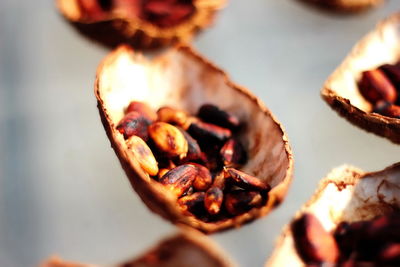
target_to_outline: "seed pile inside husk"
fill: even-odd
[[[181,110],[166,106],[160,108],[155,113],[146,103],[132,101],[126,110],[126,114],[118,124],[116,128],[125,138],[129,148],[138,159],[140,165],[152,178],[163,185],[178,199],[177,203],[184,213],[195,216],[204,221],[216,221],[242,214],[255,207],[259,207],[265,204],[268,198],[269,185],[257,178],[237,169],[247,162],[248,156],[246,150],[237,136],[241,128],[245,127],[236,116],[212,104],[203,104],[199,109],[196,116],[192,116]]]
[[[101,43],[107,46],[114,47],[123,43],[128,43],[138,49],[153,49],[179,42],[185,42],[189,40],[200,30],[208,26],[212,23],[215,13],[224,6],[226,0],[132,0],[128,1],[114,0],[57,0],[58,7],[63,16],[83,35]]]
[[[293,221],[284,228],[271,257],[267,262],[267,266],[302,266],[307,265],[326,266],[397,266],[400,262],[399,238],[398,231],[400,220],[400,192],[399,188],[400,162],[381,171],[368,173],[351,166],[342,166],[332,170],[320,183],[315,193],[305,205],[297,212]]]
[[[101,119],[112,146],[132,186],[147,206],[154,212],[176,224],[185,224],[208,233],[219,231],[240,226],[267,214],[283,201],[291,180],[293,161],[286,134],[277,120],[258,98],[245,88],[231,82],[225,73],[189,47],[179,46],[151,60],[132,50],[130,46],[121,46],[107,56],[98,69],[95,86],[95,92]],[[138,159],[139,155],[145,155],[149,160]],[[136,144],[139,149],[131,150]],[[191,204],[200,209],[190,208]],[[147,104],[150,108],[146,108],[143,104]]]
[[[331,107],[347,120],[365,130],[387,138],[395,143],[400,143],[400,122],[398,118],[399,113],[397,92],[398,86],[398,64],[400,57],[400,13],[396,13],[377,24],[375,29],[368,34],[356,44],[352,50],[342,63],[332,74],[324,84],[321,94],[324,99]]]
[[[384,64],[373,70],[364,71],[358,84],[360,92],[364,98],[374,106],[373,112],[386,116],[396,118],[400,118],[400,101],[399,97],[400,83],[400,64]]]
[[[333,264],[336,266],[360,266],[364,265],[373,266],[398,266],[400,262],[400,213],[394,213],[367,220],[351,222],[342,221],[336,228],[331,231],[326,231],[316,217],[309,213],[305,213],[291,224],[291,228],[293,233],[295,247],[297,252],[305,263],[318,265],[323,264]]]

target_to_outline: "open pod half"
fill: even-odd
[[[80,33],[89,38],[110,47],[114,47],[122,43],[128,43],[138,49],[150,49],[165,46],[175,42],[187,42],[200,30],[208,26],[212,23],[215,13],[225,5],[226,0],[170,0],[166,1],[154,0],[133,0],[129,1],[117,0],[57,0],[57,5],[60,12]]]
[[[110,266],[108,267],[192,267],[196,266],[213,267],[232,267],[237,266],[229,258],[222,249],[217,246],[213,241],[204,235],[194,230],[187,229],[178,234],[162,241],[152,249],[150,249],[135,259],[126,261],[122,263]],[[102,267],[99,265],[85,264],[79,263],[67,262],[57,257],[52,257],[39,267]]]
[[[307,4],[312,5],[318,8],[325,9],[323,10],[342,13],[354,13],[364,11],[371,8],[375,7],[383,3],[385,0],[297,0]]]
[[[395,143],[400,143],[400,119],[384,116],[377,113],[372,113],[373,107],[361,94],[358,87],[358,81],[360,80],[362,72],[376,68],[381,65],[386,64],[396,64],[400,59],[400,12],[386,19],[377,25],[375,29],[366,36],[355,46],[351,52],[343,62],[328,79],[325,83],[321,92],[323,99],[336,111],[342,116],[352,123],[365,130],[387,138]]]
[[[239,226],[266,214],[284,199],[292,176],[292,157],[286,134],[279,123],[261,101],[244,88],[232,83],[224,72],[188,47],[180,47],[172,49],[163,55],[150,61],[127,46],[121,46],[106,57],[98,69],[95,87],[95,92],[102,121],[110,141],[133,187],[148,207],[154,212],[176,224],[185,224],[208,233]],[[132,100],[144,102],[156,110],[160,107],[167,106],[181,109],[193,115],[203,103],[211,103],[237,116],[244,126],[238,138],[247,150],[248,160],[241,170],[256,177],[269,185],[271,189],[268,194],[268,199],[263,205],[231,218],[206,222],[184,213],[177,204],[177,197],[173,194],[141,168],[136,157],[129,151],[124,136],[115,128],[124,115],[124,111]]]
[[[400,209],[400,162],[378,172],[366,173],[354,167],[345,165],[332,170],[320,183],[316,192],[311,198],[297,213],[293,221],[308,213],[314,215],[320,222],[326,231],[332,231],[342,222],[348,222],[350,223],[365,220],[369,220],[381,215],[389,214]],[[292,229],[289,224],[283,228],[283,232],[279,238],[274,251],[266,266],[303,266],[307,265],[300,257],[296,249]]]

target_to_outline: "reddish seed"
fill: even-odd
[[[196,140],[204,142],[223,142],[232,136],[231,130],[224,128],[211,124],[200,121],[197,120],[192,122],[189,127],[188,132],[191,136],[195,138]]]
[[[248,211],[252,208],[261,206],[263,202],[263,199],[260,193],[256,191],[237,190],[226,194],[225,200],[224,203],[225,207],[229,214],[233,215],[235,216],[243,213]]]
[[[204,204],[206,209],[209,214],[214,215],[218,214],[220,212],[222,203],[223,203],[223,193],[221,189],[217,187],[213,187],[206,191],[204,200]]]
[[[183,126],[185,125],[188,118],[188,117],[187,113],[181,110],[176,109],[169,107],[161,107],[157,112],[157,117],[158,121],[170,123],[179,126]]]
[[[151,123],[149,120],[137,112],[131,112],[126,114],[118,124],[116,128],[122,134],[123,134],[125,139],[129,138],[130,136],[135,135],[140,137],[145,141],[149,140],[148,139],[148,127]]]
[[[196,176],[197,170],[193,165],[185,164],[186,165],[181,165],[167,172],[159,181],[160,183],[164,185],[170,190],[178,197],[182,196],[192,185]]]
[[[398,265],[400,262],[400,243],[393,243],[388,245],[379,253],[378,259],[382,262],[391,263],[395,263],[395,261]]]
[[[203,121],[210,123],[215,124],[222,127],[232,129],[236,129],[239,125],[240,124],[239,120],[236,116],[231,113],[225,111],[214,105],[210,104],[205,104],[201,106],[199,110],[198,115]]]
[[[184,212],[198,213],[204,210],[204,201],[205,193],[203,192],[196,192],[192,194],[187,196],[184,196],[178,199],[178,203],[181,208]]]
[[[143,2],[142,11],[139,15],[141,18],[151,23],[160,27],[171,27],[177,25],[190,17],[194,13],[195,9],[192,1],[182,0],[171,1],[159,0],[145,0]]]
[[[128,113],[134,111],[138,112],[139,113],[143,116],[147,118],[148,120],[153,122],[154,121],[157,119],[157,115],[152,109],[150,106],[143,102],[136,101],[132,101],[127,108],[126,112]]]
[[[247,158],[246,152],[240,142],[236,139],[231,138],[227,141],[221,149],[220,153],[225,166],[229,166],[233,167],[244,164],[246,162]]]
[[[385,65],[380,66],[379,69],[382,70],[392,83],[399,91],[400,87],[400,66],[398,65],[385,64]]]
[[[202,158],[202,152],[198,143],[195,139],[190,136],[187,132],[180,128],[177,128],[181,131],[185,138],[188,144],[188,149],[186,157],[182,159],[182,162],[197,160]]]
[[[362,73],[361,79],[359,83],[359,88],[360,92],[366,100],[374,104],[381,100],[384,100],[393,103],[397,100],[397,92],[394,86],[382,71],[378,69],[367,71]]]
[[[316,217],[310,214],[305,214],[299,218],[292,223],[291,227],[295,244],[295,247],[298,253],[301,257],[306,263],[323,263],[321,262],[335,263],[339,257],[339,251],[335,240],[332,234],[326,231]]]
[[[233,168],[225,168],[226,177],[229,177],[234,181],[235,185],[245,189],[262,190],[269,190],[270,186],[265,182],[264,182],[258,178],[255,177],[247,174],[241,171],[237,170]]]
[[[193,181],[193,186],[196,190],[201,191],[207,190],[211,185],[212,183],[212,177],[210,171],[205,167],[199,164],[193,163],[188,163],[191,165],[195,167],[197,172],[196,171],[196,176],[194,182]]]

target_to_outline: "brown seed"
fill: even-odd
[[[123,134],[125,139],[129,138],[131,136],[136,135],[140,137],[145,141],[149,140],[148,139],[148,126],[152,123],[148,119],[137,112],[131,112],[126,114],[118,124],[116,128],[122,134]]]
[[[199,145],[196,140],[189,135],[186,131],[180,128],[177,129],[180,129],[186,140],[188,144],[188,151],[186,157],[181,160],[185,162],[190,161],[197,160],[202,158],[202,152]]]
[[[226,194],[225,196],[225,200],[224,204],[226,209],[230,214],[235,216],[243,213],[248,211],[252,208],[261,206],[263,202],[263,198],[259,192],[255,191],[236,190]]]
[[[201,106],[199,110],[198,115],[203,121],[218,125],[222,127],[232,129],[232,130],[237,128],[238,127],[240,123],[238,118],[234,115],[225,111],[214,105],[210,104],[205,104]]]
[[[134,111],[135,111],[139,113],[143,116],[147,118],[149,120],[153,122],[153,121],[157,120],[157,115],[151,107],[147,104],[143,102],[136,101],[132,101],[129,105],[126,111],[126,113],[128,113]]]
[[[389,79],[396,88],[398,91],[400,88],[400,66],[398,65],[397,65],[386,64],[381,66],[378,68],[384,72],[384,73]]]
[[[170,169],[165,168],[161,168],[163,169],[160,169],[157,175],[159,179],[163,177],[169,170],[170,172]]]
[[[397,263],[397,264],[398,267],[400,263],[400,243],[391,243],[387,245],[386,245],[384,249],[379,253],[378,258],[381,263],[389,263],[393,264]],[[396,266],[396,265],[392,265],[392,266]]]
[[[195,12],[195,8],[192,1],[188,1],[180,0],[176,1],[150,0],[142,1],[142,9],[139,13],[140,18],[149,22],[159,27],[171,27],[180,23],[187,19]]]
[[[212,124],[203,122],[199,120],[194,120],[190,125],[188,131],[189,134],[197,140],[203,142],[207,143],[212,142],[216,142],[220,143],[223,142],[232,136],[232,134],[230,130],[225,128],[220,127]]]
[[[362,77],[359,83],[359,88],[360,92],[366,100],[374,104],[381,100],[384,100],[393,103],[397,100],[397,92],[394,86],[382,71],[378,69],[373,70],[362,72]]]
[[[226,177],[229,177],[234,181],[235,185],[245,189],[262,190],[270,190],[270,186],[265,182],[253,176],[247,174],[241,171],[237,170],[233,168],[225,168],[224,170],[226,174]]]
[[[196,213],[204,209],[204,201],[205,193],[203,192],[195,192],[193,194],[179,198],[178,201],[179,206],[181,207],[183,211],[188,211],[192,213]]]
[[[223,191],[225,189],[226,181],[225,173],[223,171],[221,172],[216,175],[212,184],[212,187],[216,187],[222,190]]]
[[[301,257],[307,264],[312,263],[323,263],[321,262],[335,263],[339,257],[339,251],[333,235],[326,231],[316,217],[310,214],[305,214],[292,223],[291,228],[293,235],[296,250]]]
[[[176,109],[169,107],[161,107],[157,112],[158,117],[158,121],[165,122],[181,126],[185,125],[186,121],[187,121],[188,117],[187,113],[181,110]]]
[[[169,171],[161,178],[159,182],[164,185],[170,190],[178,197],[182,196],[192,185],[197,173],[197,169],[192,165],[188,164],[184,164],[177,167]]]
[[[208,189],[211,186],[212,182],[212,177],[210,171],[205,167],[199,164],[193,163],[188,163],[196,168],[196,176],[193,185],[194,188],[199,191],[204,191]]]
[[[152,176],[157,175],[158,171],[158,165],[156,160],[151,150],[148,146],[140,137],[136,136],[131,136],[126,142],[129,150],[132,151],[136,159],[144,170]]]
[[[204,200],[204,204],[206,209],[209,214],[214,215],[218,214],[220,212],[221,206],[223,202],[223,192],[220,188],[216,187],[210,187],[212,188],[208,189],[205,195]]]
[[[166,154],[171,157],[175,157],[184,158],[188,151],[188,144],[185,137],[179,129],[167,123],[161,122],[157,122],[152,124],[148,128],[149,134],[151,138],[154,142],[158,149],[159,149]]]
[[[221,149],[220,152],[223,161],[225,165],[226,166],[235,167],[241,165],[245,163],[247,159],[247,156],[245,151],[241,143],[236,139],[230,138],[224,145]]]
[[[379,113],[385,116],[391,117],[394,118],[400,118],[400,106],[395,105],[393,104],[389,104],[391,105],[383,106],[381,107],[379,111],[380,111]],[[377,108],[379,108],[378,106]]]

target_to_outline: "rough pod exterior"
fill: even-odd
[[[286,134],[279,123],[261,101],[244,88],[232,83],[224,72],[188,47],[180,47],[172,49],[163,55],[150,61],[127,46],[121,46],[106,57],[98,68],[95,86],[95,93],[101,118],[110,141],[133,187],[148,207],[154,212],[176,224],[185,224],[208,233],[239,226],[266,214],[283,201],[291,180],[293,167],[292,156]],[[203,103],[213,103],[237,116],[245,125],[238,137],[241,142],[248,149],[249,161],[240,169],[245,172],[267,182],[271,187],[268,202],[261,207],[255,208],[244,214],[228,219],[210,222],[205,222],[184,214],[177,204],[177,198],[161,184],[153,179],[141,168],[136,158],[128,149],[122,134],[117,131],[115,127],[124,114],[124,110],[132,100],[142,101],[150,105],[155,110],[163,106],[171,106],[185,111],[193,115]]]
[[[372,219],[377,216],[387,214],[400,209],[400,180],[398,179],[400,174],[400,162],[381,171],[369,173],[364,172],[354,167],[345,165],[332,170],[320,183],[317,190],[311,198],[296,214],[294,220],[306,213],[314,215],[321,223],[325,230],[330,231],[334,230],[342,221],[353,222]],[[289,225],[286,225],[278,240],[274,251],[266,266],[306,266],[296,251],[293,237],[293,233]]]
[[[354,13],[364,11],[382,4],[385,0],[297,0],[304,3],[312,5],[318,8],[325,9],[323,10],[341,13]]]
[[[190,16],[179,23],[165,27],[161,27],[144,19],[139,16],[142,2],[138,0],[126,1],[108,0],[104,1],[98,0],[57,0],[57,7],[64,18],[82,34],[90,39],[109,47],[115,47],[122,43],[127,43],[138,49],[152,49],[169,45],[176,42],[185,42],[190,41],[194,34],[210,25],[214,19],[215,13],[225,5],[226,0],[199,0],[185,1],[191,3],[193,10]],[[153,7],[156,9],[164,8],[162,1],[149,1],[152,4],[161,4],[161,7]],[[107,2],[107,7],[102,7],[103,2]]]
[[[355,125],[365,130],[387,138],[395,143],[400,143],[400,119],[384,116],[376,113],[372,113],[373,108],[372,104],[362,97],[357,85],[363,71],[373,69],[386,63],[394,64],[400,60],[400,12],[386,19],[377,25],[375,29],[366,36],[355,46],[351,52],[343,62],[326,81],[322,89],[321,94],[324,100],[340,115]]]
[[[178,234],[172,237],[165,239],[155,246],[136,258],[122,263],[109,266],[110,267],[155,267],[159,266],[172,267],[186,267],[193,266],[216,267],[234,267],[237,265],[232,262],[225,252],[210,239],[196,230],[184,229]],[[54,256],[39,266],[40,267],[100,267],[105,265],[98,265],[69,262],[63,260],[58,257]]]

